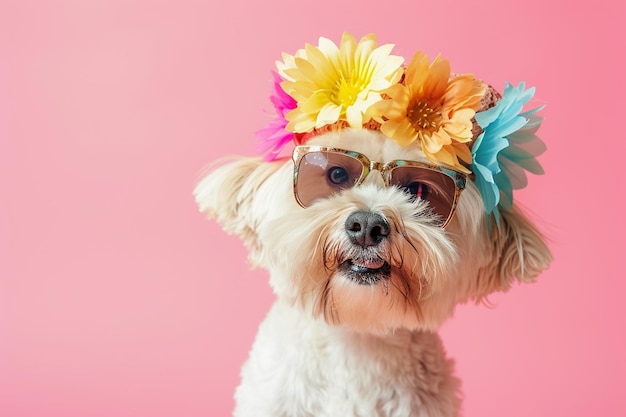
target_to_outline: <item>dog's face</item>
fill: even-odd
[[[516,278],[522,281],[532,280],[550,262],[550,254],[540,235],[518,210],[503,211],[501,228],[487,228],[484,206],[476,188],[470,179],[459,197],[455,212],[446,226],[442,227],[443,220],[426,199],[415,195],[428,190],[409,190],[386,183],[379,170],[372,170],[358,186],[338,189],[335,193],[324,192],[301,207],[294,197],[294,161],[264,162],[260,159],[242,158],[211,173],[197,187],[196,196],[201,209],[217,219],[228,232],[238,234],[248,246],[252,263],[270,270],[270,282],[278,297],[302,308],[306,313],[335,325],[347,326],[356,330],[381,333],[397,328],[434,329],[452,313],[455,305],[468,300],[480,300],[491,292],[507,290]],[[382,163],[398,160],[427,162],[418,144],[402,147],[379,133],[363,129],[327,133],[311,139],[306,145],[320,145],[358,152],[370,160]],[[318,178],[318,189],[326,187],[325,181],[341,181],[343,173],[334,174],[327,172]],[[300,196],[312,194],[309,189],[315,186],[315,180],[301,185]]]

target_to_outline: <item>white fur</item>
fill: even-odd
[[[237,391],[235,417],[292,416],[456,416],[459,408],[459,381],[454,377],[452,361],[447,358],[435,329],[452,314],[456,304],[470,300],[479,301],[494,291],[507,291],[515,280],[531,281],[549,264],[551,257],[542,237],[517,209],[502,212],[502,225],[489,235],[481,197],[471,180],[461,196],[455,215],[445,230],[436,226],[421,203],[410,202],[400,190],[384,187],[378,171],[371,172],[363,185],[319,201],[304,209],[295,202],[292,189],[293,162],[289,161],[264,162],[257,158],[243,158],[213,171],[197,187],[195,193],[200,208],[221,223],[225,230],[241,237],[248,246],[251,262],[270,271],[270,284],[279,298],[260,328],[248,361],[242,369],[242,382]],[[387,239],[371,250],[391,265],[391,277],[372,285],[359,285],[345,277],[338,265],[362,253],[363,249],[354,246],[345,234],[344,224],[348,216],[356,210],[369,210],[384,217],[392,230]],[[402,148],[379,133],[366,130],[345,130],[320,136],[309,142],[362,152],[372,160],[383,162],[395,159],[425,160],[418,144]]]

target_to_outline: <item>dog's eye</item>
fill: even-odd
[[[344,184],[348,181],[349,177],[348,173],[345,168],[335,166],[328,169],[326,174],[329,182],[334,185],[340,185]]]
[[[429,189],[427,185],[421,182],[415,181],[403,187],[404,191],[409,194],[412,199],[422,199],[422,200],[426,199],[429,193]]]

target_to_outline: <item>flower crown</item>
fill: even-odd
[[[339,47],[329,39],[321,37],[317,46],[307,44],[293,55],[283,53],[274,73],[274,94],[270,97],[278,116],[255,134],[267,161],[273,160],[289,142],[303,144],[311,137],[327,131],[347,128],[380,130],[383,134],[403,146],[418,142],[427,158],[434,164],[445,164],[467,174],[472,173],[485,205],[487,216],[493,215],[498,226],[500,222],[499,206],[508,210],[512,204],[512,190],[526,187],[526,171],[542,175],[543,170],[535,158],[545,151],[545,145],[535,134],[543,119],[536,114],[542,107],[523,112],[523,108],[534,95],[534,88],[525,89],[523,81],[516,88],[507,82],[502,95],[470,74],[451,74],[449,62],[437,56],[431,63],[425,53],[417,52],[405,67],[403,57],[391,55],[394,44],[378,46],[375,34],[366,35],[358,43],[350,33],[344,33]]]

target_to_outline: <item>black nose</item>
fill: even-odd
[[[347,219],[345,223],[345,229],[348,236],[353,243],[364,247],[375,246],[385,239],[389,234],[390,230],[389,225],[385,219],[380,215],[369,211],[358,211],[351,214]]]

